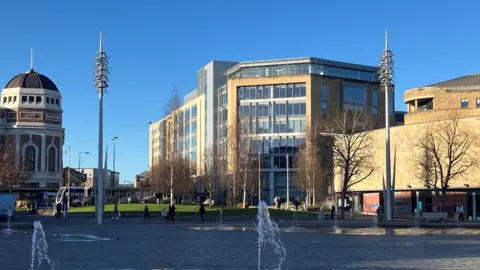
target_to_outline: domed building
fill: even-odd
[[[57,190],[62,182],[62,153],[64,141],[64,130],[62,126],[62,96],[54,82],[46,76],[32,69],[27,72],[16,75],[7,83],[1,93],[0,106],[0,143],[4,144],[8,140],[15,143],[15,151],[17,156],[21,158],[22,163],[29,176],[25,184],[24,188],[39,188],[45,190]]]

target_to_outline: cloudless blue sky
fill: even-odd
[[[0,83],[6,84],[11,77],[28,70],[30,62],[30,48],[34,48],[34,69],[55,81],[63,96],[63,125],[66,130],[65,150],[69,144],[72,148],[72,167],[77,167],[79,151],[91,151],[90,155],[82,155],[82,167],[93,167],[97,166],[98,96],[93,86],[92,70],[95,53],[98,49],[99,30],[104,32],[104,47],[110,57],[110,87],[105,98],[104,140],[109,149],[109,168],[113,167],[111,137],[118,136],[116,169],[121,172],[121,181],[131,182],[135,175],[147,169],[148,159],[148,121],[163,117],[163,105],[170,96],[173,84],[178,87],[182,95],[196,88],[196,71],[211,60],[243,61],[308,56],[377,66],[384,43],[384,31],[388,28],[391,48],[396,55],[396,110],[405,110],[402,93],[408,89],[478,72],[480,68],[480,23],[478,19],[479,1],[319,1],[252,0],[234,1],[211,0],[199,1],[62,1],[53,1],[1,1],[0,6]]]

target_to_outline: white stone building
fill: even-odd
[[[6,141],[14,140],[16,153],[27,171],[31,172],[31,177],[26,180],[25,188],[39,188],[54,189],[59,187],[62,181],[62,156],[65,130],[62,126],[62,96],[54,82],[47,77],[32,70],[16,75],[5,86],[1,93],[0,104],[0,144],[4,145]]]

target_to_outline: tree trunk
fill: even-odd
[[[236,208],[236,173],[234,173],[233,176],[233,198],[232,207],[235,208]]]
[[[441,206],[440,211],[442,212],[446,211],[445,210],[446,194],[447,190],[443,188],[442,187],[441,198]]]
[[[345,205],[346,193],[346,189],[342,188],[341,201],[341,205],[340,214],[341,212],[340,219],[343,220],[344,220],[345,214]]]
[[[243,203],[242,208],[245,209],[246,197],[246,186],[244,186],[243,189]]]
[[[212,207],[212,188],[210,187],[209,192],[209,196],[210,200],[209,203],[211,209]]]

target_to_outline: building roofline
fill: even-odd
[[[318,58],[310,57],[300,57],[298,58],[293,58],[275,59],[267,60],[249,61],[241,62],[236,65],[228,70],[227,69],[226,75],[229,75],[243,68],[248,67],[254,67],[267,66],[282,65],[295,64],[308,63],[323,64],[323,65],[339,67],[350,69],[359,69],[367,71],[378,71],[378,67],[364,65],[344,62],[330,60]]]
[[[197,72],[202,70],[208,65],[211,63],[228,63],[237,64],[240,62],[234,61],[228,61],[216,60],[212,60],[210,61],[206,64],[202,66],[202,67],[197,70]]]

